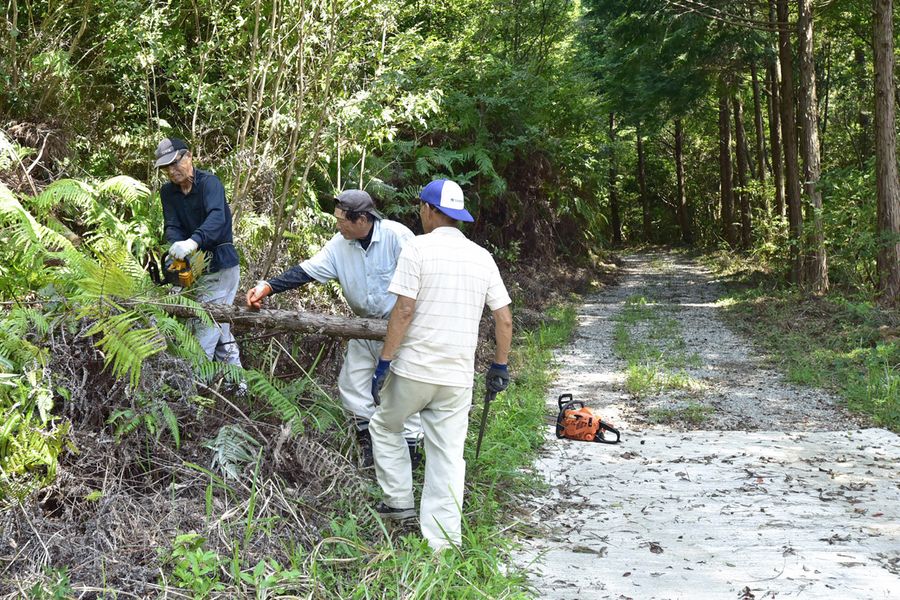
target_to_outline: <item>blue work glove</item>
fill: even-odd
[[[371,389],[374,405],[379,406],[380,404],[380,392],[385,382],[388,371],[392,360],[380,359],[372,377],[372,384]]]
[[[488,390],[495,393],[501,392],[507,389],[510,379],[507,364],[492,363],[486,374],[485,383]]]

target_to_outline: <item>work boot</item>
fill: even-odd
[[[407,439],[407,443],[411,462],[411,470],[415,471],[419,465],[423,462],[424,456],[420,440],[414,439]]]
[[[365,429],[357,430],[357,440],[360,450],[360,468],[364,469],[374,467],[374,461],[371,437],[368,428]]]
[[[405,520],[416,517],[416,511],[414,507],[400,509],[387,506],[384,502],[379,502],[374,509],[383,519]]]

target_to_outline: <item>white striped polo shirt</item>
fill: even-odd
[[[486,250],[468,239],[456,227],[440,227],[429,233],[409,240],[400,255],[395,273],[387,291],[416,300],[414,316],[392,364],[393,371],[407,378],[428,383],[458,387],[472,387],[474,372],[474,358],[478,337],[478,328],[485,304],[493,311],[510,304],[511,300],[492,257]]]

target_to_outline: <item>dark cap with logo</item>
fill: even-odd
[[[383,215],[376,210],[374,201],[368,193],[362,190],[356,189],[342,191],[335,199],[336,207],[348,212],[363,212],[368,213],[378,219],[382,219]]]
[[[156,161],[154,167],[159,168],[172,164],[179,157],[179,153],[189,149],[186,143],[182,139],[176,138],[165,138],[159,144],[155,152]]]

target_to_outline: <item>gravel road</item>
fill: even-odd
[[[547,443],[533,468],[548,485],[524,502],[516,564],[530,572],[529,582],[539,598],[642,600],[694,599],[833,598],[870,600],[900,597],[900,437],[846,413],[836,398],[823,391],[790,384],[755,351],[749,341],[727,329],[717,301],[722,291],[708,272],[688,259],[665,252],[627,256],[621,284],[586,298],[579,311],[579,326],[573,343],[557,354],[558,372],[548,400],[548,413],[557,414],[557,395],[569,392],[621,428],[623,443],[613,446],[556,439],[548,426]],[[643,388],[630,379],[622,348],[655,349],[661,370],[646,369]]]

